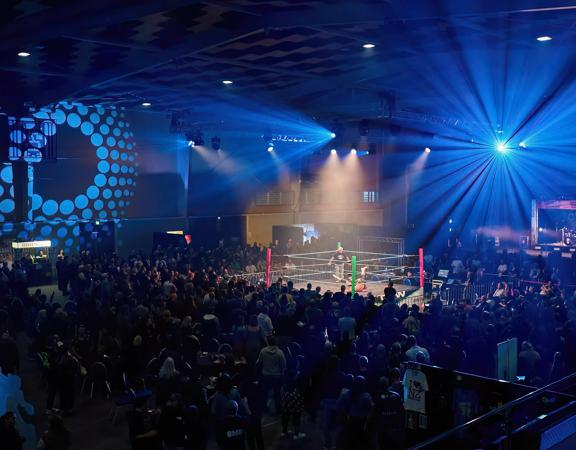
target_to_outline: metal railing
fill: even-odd
[[[301,196],[303,204],[356,204],[361,203],[374,204],[379,202],[379,195],[378,191],[335,191],[311,189],[304,189]]]
[[[257,194],[253,201],[256,206],[274,206],[289,205],[293,204],[293,192],[289,191],[288,192],[278,191],[268,191]]]
[[[450,438],[457,438],[457,435],[464,432],[489,420],[500,414],[534,399],[540,395],[549,392],[558,393],[557,388],[564,383],[571,382],[571,386],[576,386],[576,372],[572,374],[509,402],[478,417],[435,436],[410,448],[410,450],[416,450],[432,448],[436,445],[440,445],[444,441]],[[513,431],[521,426],[520,424],[513,429],[508,425],[504,437],[509,437]],[[525,424],[534,418],[525,418]]]

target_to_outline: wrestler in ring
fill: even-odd
[[[355,292],[358,293],[365,291],[367,288],[366,280],[366,275],[368,267],[369,266],[365,266],[361,268],[360,273],[356,280]],[[351,291],[352,285],[352,273],[346,278],[346,286],[348,291]]]
[[[339,246],[334,255],[330,259],[328,263],[330,266],[334,265],[334,272],[333,277],[341,283],[344,279],[344,267],[345,263],[350,263],[350,258],[345,254],[342,246]]]

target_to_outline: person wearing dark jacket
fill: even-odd
[[[262,432],[262,418],[266,410],[266,395],[261,386],[260,381],[255,381],[248,384],[244,390],[250,412],[247,436],[248,446],[249,450],[265,450]]]
[[[49,428],[43,435],[38,444],[37,448],[43,450],[65,450],[69,449],[71,444],[70,433],[65,426],[61,417],[56,415],[51,415],[49,418]]]
[[[0,370],[4,375],[16,373],[19,367],[19,354],[18,349],[14,340],[12,339],[7,331],[2,333],[0,340]]]
[[[245,450],[246,434],[248,423],[246,418],[238,415],[238,403],[233,400],[229,400],[226,406],[226,415],[216,423],[215,433],[216,435],[216,440],[221,450]]]
[[[18,431],[15,426],[15,416],[13,412],[8,412],[0,417],[0,447],[4,450],[23,450],[23,443],[25,440]]]

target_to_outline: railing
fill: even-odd
[[[293,192],[271,191],[260,193],[255,197],[254,202],[255,206],[274,206],[289,205],[293,204]]]
[[[556,394],[563,391],[559,387],[564,384],[573,387],[576,383],[576,373],[574,373],[527,394],[465,423],[455,427],[436,436],[418,444],[410,448],[410,450],[430,449],[439,448],[450,448],[449,439],[461,439],[463,435],[475,428],[490,421],[494,421],[497,415],[503,415],[502,419],[506,426],[501,429],[500,436],[495,436],[494,440],[503,437],[510,438],[512,432],[530,421],[535,417],[516,417],[515,419],[521,423],[512,424],[511,419],[511,410],[519,405],[523,405],[543,394],[550,393]],[[481,448],[479,441],[474,448]]]
[[[304,189],[301,196],[303,204],[354,204],[361,203],[374,204],[379,202],[379,195],[378,191],[336,191],[326,190]]]
[[[529,287],[533,287],[537,293],[544,283],[541,281],[521,279],[516,276],[511,276],[495,274],[486,274],[485,272],[480,280],[468,286],[458,280],[451,284],[445,281],[440,291],[441,298],[448,303],[458,302],[462,300],[473,300],[477,297],[486,296],[490,297],[495,291],[498,283],[506,283],[508,288],[512,288],[522,294]],[[430,288],[430,282],[427,282],[427,287]]]

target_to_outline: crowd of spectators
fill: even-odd
[[[544,385],[576,370],[576,305],[573,289],[573,261],[506,253],[479,256],[458,250],[427,258],[425,267],[431,278],[445,267],[453,277],[469,285],[481,283],[489,272],[496,274],[494,292],[445,306],[436,292],[427,305],[399,305],[389,297],[377,298],[369,293],[353,297],[345,288],[335,293],[314,288],[313,284],[297,289],[289,280],[275,279],[271,285],[252,284],[237,274],[265,270],[265,248],[255,245],[203,250],[160,248],[150,254],[135,252],[124,259],[114,254],[58,255],[58,285],[67,300],[63,303],[28,289],[22,267],[4,265],[0,276],[0,365],[3,373],[18,373],[19,358],[14,335],[23,331],[31,337],[30,355],[36,358],[47,384],[46,410],[54,418],[42,442],[55,441],[48,448],[67,449],[73,441],[63,426],[67,414],[83,414],[75,408],[75,399],[81,389],[88,396],[110,396],[117,410],[124,405],[133,449],[205,449],[211,439],[222,449],[265,449],[262,420],[277,416],[281,422],[281,439],[306,440],[303,424],[311,424],[321,433],[324,448],[361,449],[403,448],[406,437],[403,418],[403,378],[405,361],[415,361],[486,376],[496,376],[496,343],[515,336],[520,343],[518,370],[530,385]],[[2,422],[2,434],[15,431]],[[521,281],[532,282],[520,291]]]

